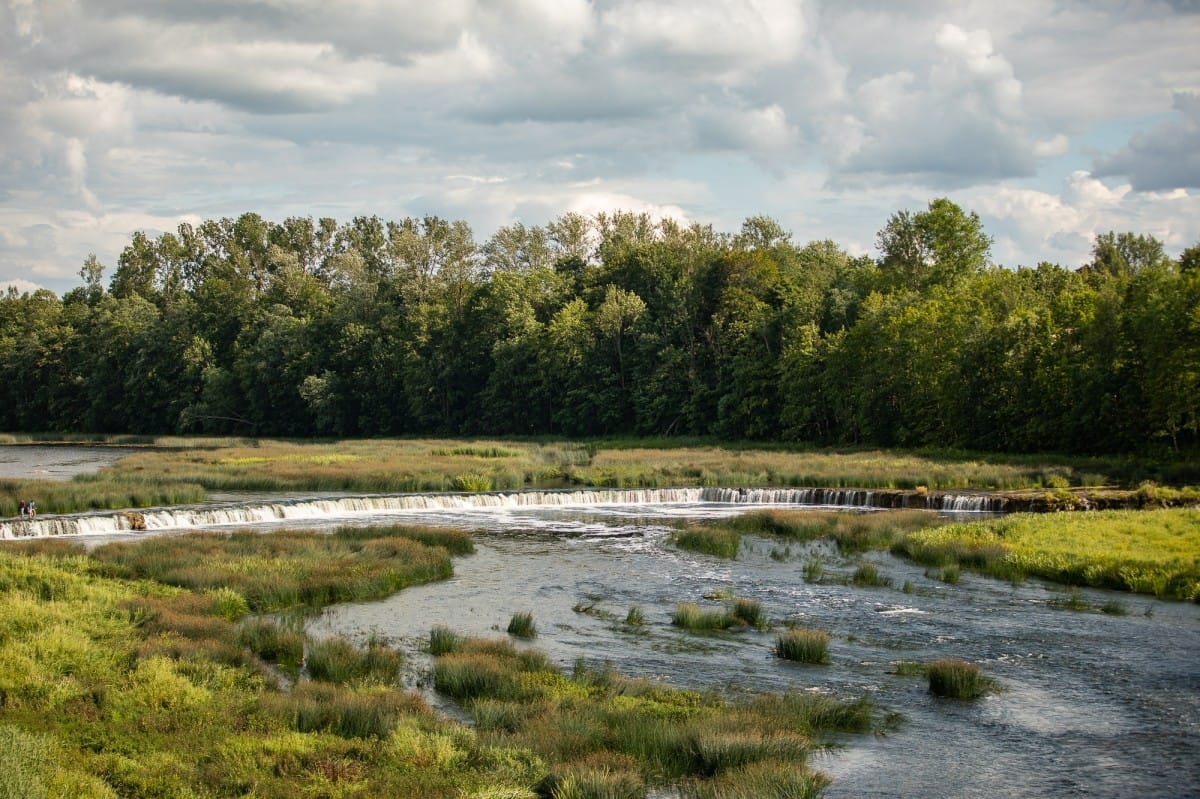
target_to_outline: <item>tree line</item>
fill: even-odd
[[[830,240],[799,244],[770,217],[750,217],[736,234],[632,213],[563,216],[543,226],[510,225],[479,244],[466,223],[438,218],[268,221],[253,213],[180,227],[156,237],[137,232],[123,251],[106,287],[103,266],[91,255],[81,268],[82,285],[60,297],[47,290],[0,297],[0,427],[13,431],[232,434],[298,437],[412,435],[710,436],[724,439],[966,449],[1011,452],[1132,453],[1196,451],[1200,436],[1200,245],[1172,259],[1153,236],[1111,232],[1097,237],[1089,262],[1073,270],[1049,263],[1012,269],[995,265],[979,217],[943,198],[920,211],[894,213],[875,239],[880,257],[853,256]]]

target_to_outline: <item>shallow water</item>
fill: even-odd
[[[60,445],[31,445],[0,445],[0,478],[31,479],[68,479],[79,474],[92,473],[137,450],[125,447]]]
[[[410,653],[410,685],[425,688],[428,661],[419,651],[435,624],[476,635],[500,635],[514,611],[532,611],[539,632],[535,645],[567,671],[578,658],[634,676],[663,680],[679,686],[739,692],[814,689],[851,697],[869,693],[884,710],[902,712],[905,722],[884,736],[847,736],[813,757],[813,765],[835,778],[826,797],[1199,797],[1200,791],[1200,607],[1094,591],[1077,592],[1091,612],[1062,610],[1064,591],[1032,582],[1016,586],[965,573],[955,586],[925,576],[923,569],[880,552],[866,555],[894,585],[890,588],[857,588],[836,582],[856,567],[823,544],[804,548],[751,537],[736,562],[679,551],[666,543],[668,517],[728,514],[730,509],[689,507],[510,513],[454,521],[478,529],[475,555],[455,559],[455,576],[448,581],[406,590],[384,601],[332,607],[309,625],[312,634],[382,635]],[[780,661],[772,655],[774,633],[749,631],[705,636],[678,630],[669,623],[675,604],[723,591],[759,600],[775,624],[791,622],[832,632],[829,666],[807,666]],[[925,661],[954,656],[980,664],[1003,690],[973,703],[929,696],[924,679],[891,674],[899,660]],[[804,582],[804,563],[815,555],[825,559],[825,578],[819,585]],[[645,628],[633,632],[621,622],[635,604],[646,614]],[[1125,605],[1128,615],[1105,615],[1095,609],[1115,598]]]

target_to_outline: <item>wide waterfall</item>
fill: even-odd
[[[954,512],[1002,512],[1007,510],[1003,498],[986,495],[963,495],[883,490],[804,488],[687,488],[631,489],[539,490],[504,492],[373,495],[263,501],[212,503],[199,505],[43,516],[33,519],[0,521],[0,538],[16,538],[99,535],[139,531],[165,531],[266,524],[292,521],[364,517],[377,514],[398,514],[407,511],[435,511],[441,509],[598,506],[607,505],[685,505],[705,503],[760,505],[796,505],[847,508],[922,508]]]

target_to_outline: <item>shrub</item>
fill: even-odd
[[[991,681],[983,675],[979,666],[962,660],[952,659],[944,659],[930,663],[927,670],[930,692],[937,696],[961,699],[972,699],[984,695],[991,687]]]
[[[507,633],[516,637],[528,639],[536,638],[537,632],[532,613],[526,612],[518,612],[513,614],[507,627]]]
[[[801,628],[792,628],[776,636],[775,653],[780,658],[797,662],[816,664],[828,663],[828,647],[830,640],[830,635],[826,632],[818,630]]]

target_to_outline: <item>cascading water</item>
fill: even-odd
[[[695,505],[707,503],[749,505],[794,505],[848,508],[882,508],[913,507],[961,513],[1004,511],[1004,500],[986,495],[920,494],[912,492],[814,488],[749,489],[745,488],[694,487],[654,489],[605,489],[471,493],[405,494],[236,502],[112,512],[57,515],[0,522],[0,538],[103,535],[139,531],[164,531],[319,520],[351,519],[416,511],[619,505]]]

